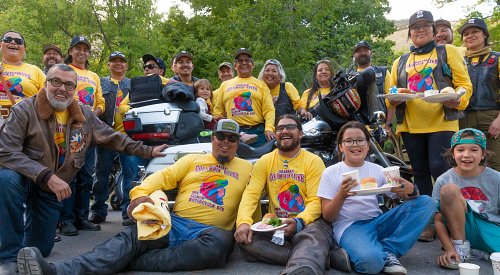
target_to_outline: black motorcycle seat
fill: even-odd
[[[274,138],[273,138],[262,145],[258,147],[252,147],[249,145],[240,142],[238,145],[236,153],[238,157],[246,159],[253,158],[259,158],[263,155],[272,151],[275,146],[276,139]]]

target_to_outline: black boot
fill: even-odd
[[[26,247],[21,249],[18,253],[17,258],[17,267],[19,275],[55,275],[56,273],[55,267],[51,264],[45,261],[40,251],[35,247]]]

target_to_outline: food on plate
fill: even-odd
[[[416,93],[411,90],[406,88],[398,88],[397,91],[397,93],[402,94],[413,94]]]
[[[282,223],[281,219],[278,218],[276,214],[270,213],[266,213],[268,214],[265,214],[262,220],[262,224],[271,225],[275,227],[280,226]]]
[[[372,177],[367,177],[363,179],[360,184],[361,185],[361,189],[363,189],[376,188],[378,185],[376,179]]]
[[[455,93],[455,90],[451,87],[446,87],[444,88],[439,92],[443,94],[450,93]]]

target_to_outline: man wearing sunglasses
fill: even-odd
[[[5,118],[8,116],[10,107],[17,102],[34,95],[43,87],[45,80],[45,74],[38,67],[24,62],[23,59],[26,53],[26,46],[24,38],[18,32],[12,31],[7,31],[1,36],[0,49],[1,60],[0,67],[0,116]]]
[[[166,146],[151,147],[143,145],[112,129],[97,118],[90,109],[80,104],[73,98],[77,88],[77,74],[70,66],[63,64],[56,64],[49,70],[45,87],[36,95],[19,103],[12,107],[12,112],[5,123],[0,126],[0,216],[2,220],[0,227],[0,274],[15,274],[15,262],[18,251],[24,246],[35,246],[47,257],[53,248],[55,232],[61,209],[61,201],[68,198],[72,192],[69,183],[84,164],[86,152],[94,143],[146,158],[164,156],[161,152]],[[4,273],[5,268],[12,273]]]
[[[218,121],[211,138],[212,152],[208,154],[192,154],[183,157],[172,165],[151,175],[131,191],[131,202],[128,209],[130,214],[140,203],[153,202],[149,195],[157,190],[179,189],[171,216],[171,229],[166,236],[156,240],[138,241],[137,227],[129,227],[111,239],[96,247],[92,251],[63,262],[48,264],[34,248],[25,248],[19,254],[24,260],[18,260],[18,265],[28,261],[33,264],[27,268],[39,268],[41,274],[115,274],[128,267],[128,270],[152,272],[168,272],[198,270],[210,268],[220,268],[225,266],[234,247],[233,230],[241,197],[249,179],[252,166],[248,161],[234,157],[239,140],[239,125],[233,120],[223,119]]]
[[[243,194],[239,209],[236,223],[237,229],[234,235],[236,240],[240,245],[240,250],[245,259],[252,262],[264,262],[286,266],[282,274],[324,274],[329,250],[333,241],[331,235],[331,226],[320,218],[321,214],[321,207],[320,200],[316,195],[320,179],[325,166],[319,157],[301,148],[300,139],[303,135],[301,124],[297,116],[287,114],[280,117],[276,127],[276,137],[277,149],[261,157],[254,165],[250,181]],[[278,234],[269,233],[253,232],[251,228],[253,214],[257,208],[263,190],[269,195],[269,212],[275,214],[286,226],[282,228],[285,238],[284,245],[279,245],[270,241]]]
[[[250,50],[244,48],[239,48],[235,55],[234,66],[237,72],[237,76],[221,84],[215,103],[213,115],[218,118],[225,116],[236,121],[240,126],[242,131],[248,134],[257,134],[258,140],[250,145],[255,147],[261,145],[274,138],[274,132],[275,110],[269,88],[266,83],[252,76],[254,65]]]

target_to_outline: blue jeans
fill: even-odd
[[[435,211],[435,202],[428,196],[423,195],[404,203],[373,219],[356,221],[345,230],[340,240],[340,246],[344,248],[348,254],[356,272],[371,274],[377,274],[383,269],[389,252],[399,257],[407,253],[416,241],[431,217]]]
[[[431,196],[433,187],[431,176],[436,179],[451,167],[442,156],[446,149],[450,149],[450,142],[454,132],[450,131],[443,131],[439,132],[422,134],[412,134],[405,132],[402,133],[403,142],[408,154],[412,168],[414,177],[414,181],[417,185],[421,194]]]
[[[58,202],[55,195],[41,190],[36,184],[20,174],[12,170],[5,168],[0,168],[0,263],[15,262],[19,250],[23,247],[37,247],[45,257],[49,255],[54,245],[54,238],[62,204]],[[24,214],[26,214],[26,222],[24,219]]]
[[[267,140],[265,134],[265,128],[264,124],[260,124],[260,125],[250,129],[240,128],[240,132],[244,132],[247,134],[256,134],[258,137],[257,141],[255,143],[249,144],[249,145],[253,147],[257,147],[267,142]]]
[[[123,187],[123,196],[120,204],[122,211],[122,218],[124,219],[128,218],[127,212],[127,208],[130,201],[129,193],[132,188],[132,182],[137,172],[137,166],[130,155],[101,147],[97,147],[97,153],[96,176],[97,180],[93,185],[92,190],[94,195],[95,201],[91,208],[92,210],[92,215],[96,215],[102,217],[106,217],[108,207],[106,203],[109,197],[109,177],[112,171],[113,162],[116,155],[119,155],[120,162],[123,179],[122,189]]]
[[[61,223],[72,223],[76,221],[88,220],[89,210],[90,193],[94,180],[95,162],[96,152],[95,147],[90,147],[87,151],[85,157],[85,164],[76,175],[70,184],[72,192],[71,196],[63,201],[63,207],[60,220]]]
[[[171,216],[171,222],[172,226],[168,236],[169,236],[169,247],[175,247],[187,241],[193,240],[197,238],[200,233],[208,229],[213,228],[213,226],[210,226],[196,222],[196,221],[180,217],[172,213]]]

